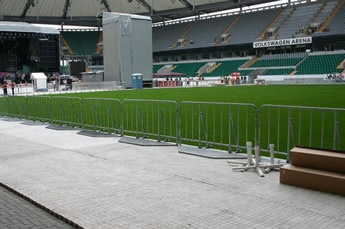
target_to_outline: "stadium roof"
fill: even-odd
[[[0,20],[5,21],[15,21],[46,24],[58,24],[88,26],[98,26],[100,21],[96,18],[103,12],[113,12],[144,15],[151,17],[153,23],[193,16],[241,7],[242,6],[247,6],[276,1],[272,0],[0,0]]]
[[[18,32],[33,33],[52,34],[59,34],[59,32],[57,29],[53,28],[46,27],[42,27],[27,23],[23,22],[12,22],[0,21],[0,31],[13,32]]]

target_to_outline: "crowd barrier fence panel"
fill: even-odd
[[[195,145],[200,148],[214,148],[228,151],[229,153],[234,152],[240,152],[244,149],[246,149],[246,141],[255,141],[257,134],[257,108],[252,104],[227,103],[195,102],[184,101],[180,103],[179,126],[179,144]]]
[[[51,97],[47,96],[25,96],[26,100],[27,118],[29,120],[43,122],[51,123],[52,121],[52,107],[51,103],[52,101]]]
[[[0,97],[0,115],[6,117],[10,116],[9,115],[8,110],[8,97],[2,96],[4,97]]]
[[[128,99],[124,99],[122,105],[122,115],[123,131],[122,135],[129,135],[134,136],[137,138],[144,138],[155,139],[160,142],[174,142],[177,144],[178,123],[177,106],[177,102],[173,101],[163,100],[146,100]]]
[[[82,101],[83,112],[82,119],[82,129],[95,131],[106,132],[109,134],[118,133],[116,134],[121,134],[122,130],[122,113],[121,102],[117,99],[113,99],[101,98],[103,99],[95,98],[83,98]]]
[[[81,128],[82,126],[82,100],[81,98],[73,97],[62,97],[58,96],[60,97],[52,97],[52,123],[57,125],[68,126],[75,128],[77,127]]]
[[[268,151],[270,143],[275,144],[275,153],[278,154],[284,155],[289,162],[290,159],[289,150],[295,146],[317,148],[333,150],[345,150],[344,142],[345,132],[345,109],[341,108],[308,107],[302,106],[267,105],[266,105],[264,105],[259,108],[260,114],[260,118],[259,127],[260,131],[259,136],[259,143],[262,151]]]
[[[8,116],[13,118],[26,119],[27,119],[28,114],[27,105],[27,98],[22,96],[9,96],[8,98],[7,96],[8,106]]]

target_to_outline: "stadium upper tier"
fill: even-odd
[[[236,14],[228,16],[185,22],[187,23],[179,23],[163,26],[153,27],[153,51],[156,52],[187,49],[202,48],[208,48],[216,46],[227,46],[252,43],[259,40],[284,39],[307,36],[326,36],[330,34],[345,34],[345,4],[343,0],[337,1],[327,1],[318,3],[270,9],[250,13]]]
[[[200,48],[208,48],[220,46],[230,46],[242,44],[249,44],[255,41],[301,37],[310,35],[315,37],[326,36],[337,34],[345,34],[345,0],[336,0],[311,4],[292,6],[281,8],[268,9],[250,13],[236,14],[228,16],[197,20],[161,26],[155,26],[152,28],[153,48],[153,53],[162,52],[193,49]],[[97,51],[97,45],[101,40],[101,31],[61,31],[61,35],[64,41],[62,45],[68,54],[89,55],[94,55]]]

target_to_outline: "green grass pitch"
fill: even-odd
[[[302,106],[340,108],[345,108],[345,84],[339,85],[271,85],[249,86],[206,87],[188,88],[162,88],[148,89],[126,90],[99,92],[77,93],[65,94],[60,96],[66,96],[86,98],[115,98],[120,100],[127,99],[160,100],[172,100],[177,102],[186,101],[220,102],[237,103],[251,103],[258,107],[264,104],[289,105],[298,106]]]

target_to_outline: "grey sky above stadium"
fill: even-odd
[[[98,26],[97,16],[104,12],[113,12],[144,15],[152,17],[152,23],[159,22],[214,12],[236,8],[249,6],[262,3],[273,2],[278,2],[273,0],[0,0],[0,20],[5,21],[18,21],[34,23],[51,24],[59,24],[89,26]]]

